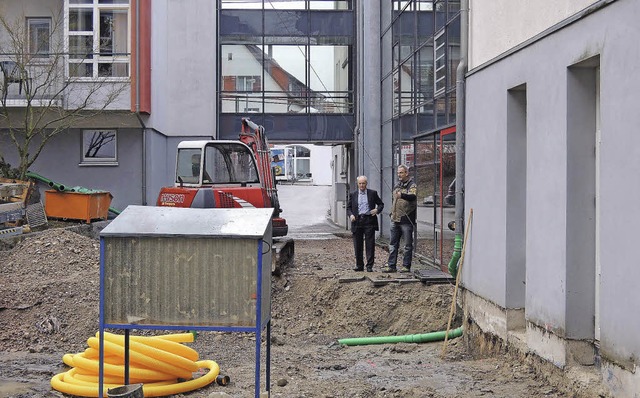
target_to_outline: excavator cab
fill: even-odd
[[[243,119],[242,130],[238,141],[224,140],[204,140],[182,141],[178,145],[174,186],[162,188],[157,201],[157,206],[166,206],[192,208],[244,208],[248,207],[273,208],[272,229],[273,237],[286,236],[288,232],[287,221],[280,216],[282,210],[279,203],[271,161],[268,143],[264,134],[264,128],[247,119]]]
[[[255,186],[260,184],[259,176],[252,152],[244,143],[230,141],[185,141],[179,145],[178,149],[175,185],[182,186],[225,185]]]

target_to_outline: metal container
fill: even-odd
[[[86,193],[51,190],[45,192],[45,209],[47,217],[54,218],[77,220],[81,220],[89,223],[93,220],[107,220],[112,196],[108,191],[100,192]]]
[[[255,328],[259,330],[270,320],[271,264],[271,221],[272,209],[199,209],[137,206],[129,206],[106,227],[101,232],[101,324],[107,327],[121,327],[125,325],[192,326],[223,330],[238,328]]]

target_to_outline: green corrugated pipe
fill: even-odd
[[[361,345],[377,344],[398,343],[402,342],[409,343],[419,343],[441,341],[445,339],[445,336],[450,339],[462,336],[464,328],[460,327],[449,331],[448,336],[446,331],[440,331],[423,334],[419,334],[396,336],[363,337],[359,338],[347,338],[338,340],[339,344],[350,346]]]
[[[51,187],[59,191],[63,191],[65,190],[65,186],[61,184],[55,182],[51,180],[36,173],[29,171],[27,171],[26,176],[40,181],[45,183]]]
[[[461,233],[456,233],[455,237],[453,254],[451,259],[448,265],[448,269],[450,273],[453,277],[457,277],[458,267],[458,263],[461,257],[463,238]]]

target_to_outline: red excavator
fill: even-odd
[[[272,224],[274,237],[285,236],[289,232],[286,220],[280,217],[282,211],[278,199],[274,173],[271,167],[271,159],[269,147],[263,127],[243,117],[241,130],[238,141],[223,140],[215,141],[196,140],[180,142],[178,146],[175,182],[174,187],[162,187],[157,202],[157,206],[168,206],[192,208],[242,208],[246,207],[273,208]]]

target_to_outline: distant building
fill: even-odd
[[[331,148],[324,146],[295,144],[297,145],[274,145],[271,150],[272,160],[272,166],[274,169],[277,181],[295,183],[301,183],[317,185],[332,185],[331,160]]]

